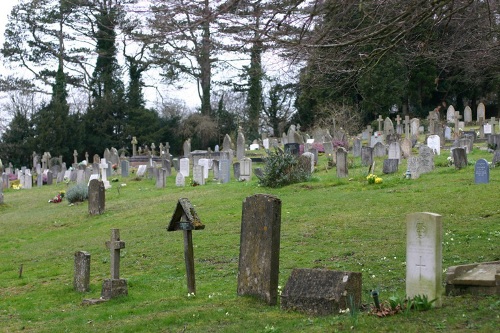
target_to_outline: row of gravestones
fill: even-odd
[[[241,296],[250,295],[261,299],[271,306],[277,304],[278,294],[281,224],[281,200],[275,196],[264,194],[258,194],[246,198],[243,202],[239,260],[237,282],[237,294]],[[294,269],[291,274],[281,295],[281,308],[287,310],[291,309],[315,315],[336,314],[343,310],[361,305],[362,280],[361,273],[318,269]],[[407,231],[406,250],[406,293],[408,297],[426,295],[437,306],[441,306],[442,274],[442,223],[440,215],[432,213],[415,213],[407,215],[406,222]],[[119,230],[112,229],[111,240],[105,243],[111,254],[111,279],[105,280],[101,294],[101,300],[128,294],[127,281],[119,277],[120,250],[126,246],[119,236]],[[83,293],[89,290],[90,272],[90,254],[81,251],[75,253],[74,289]],[[199,219],[194,211],[186,212],[175,210],[169,230],[197,230],[196,226],[192,226],[193,221]],[[189,269],[186,261],[188,283],[188,289],[194,292],[194,264]],[[177,229],[172,224],[173,220],[177,221]],[[86,300],[90,305],[92,300]]]

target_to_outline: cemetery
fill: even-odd
[[[358,135],[350,136],[340,130],[323,130],[321,135],[301,132],[295,125],[282,137],[246,142],[241,129],[233,139],[227,135],[220,147],[192,147],[188,139],[184,144],[182,156],[171,156],[169,143],[152,144],[146,153],[132,138],[132,156],[119,155],[113,147],[89,160],[88,154],[76,153],[74,161],[51,162],[50,151],[33,158],[33,165],[15,168],[6,161],[0,162],[0,250],[0,331],[61,332],[65,331],[146,332],[266,332],[405,331],[410,332],[467,331],[492,332],[500,326],[500,212],[498,204],[500,181],[498,120],[459,125],[461,114],[450,107],[446,121],[457,125],[451,129],[432,114],[426,119],[378,119]],[[288,171],[268,164],[272,157],[296,163]],[[292,170],[300,173],[296,183],[283,183],[294,177],[282,177]],[[264,182],[273,170],[272,181]]]

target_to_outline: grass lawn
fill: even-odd
[[[122,179],[106,192],[106,212],[99,216],[89,216],[87,202],[69,207],[65,201],[56,205],[47,202],[67,185],[60,184],[27,190],[4,190],[5,204],[0,206],[0,332],[304,332],[331,332],[354,331],[381,332],[495,332],[500,326],[500,298],[475,296],[443,297],[443,307],[427,311],[414,311],[383,318],[372,315],[367,310],[323,317],[311,317],[300,313],[283,311],[277,306],[268,306],[251,297],[240,297],[236,295],[242,201],[248,196],[264,192],[282,199],[280,270],[279,285],[284,286],[293,268],[323,268],[363,272],[363,302],[369,308],[372,302],[369,290],[378,289],[381,302],[392,296],[405,297],[406,214],[417,212],[433,212],[443,216],[443,267],[476,262],[500,260],[500,168],[490,169],[490,184],[474,185],[474,166],[459,170],[446,166],[447,150],[435,158],[436,170],[415,180],[405,180],[406,160],[397,174],[381,175],[381,160],[377,160],[376,173],[383,178],[383,184],[367,184],[367,167],[361,167],[359,158],[354,159],[347,179],[337,179],[335,169],[327,170],[325,157],[321,157],[311,181],[276,189],[259,187],[257,181],[220,184],[212,181],[203,186],[175,188],[175,173],[167,179],[167,188],[157,190],[153,180]],[[182,233],[165,231],[178,201],[182,197],[190,199],[206,229],[193,231],[197,295],[188,297],[186,284]],[[92,306],[81,306],[83,298],[99,298],[103,280],[110,277],[109,251],[104,244],[110,238],[110,228],[118,228],[126,247],[121,252],[120,276],[128,280],[129,296]],[[91,253],[91,291],[84,294],[73,291],[73,254],[80,249]],[[490,162],[493,155],[475,148],[468,156],[470,162],[484,157]],[[22,264],[24,273],[19,278],[19,269]]]

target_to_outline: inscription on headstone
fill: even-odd
[[[488,162],[484,159],[480,159],[476,162],[474,172],[475,182],[476,184],[480,184],[489,183],[489,166]]]

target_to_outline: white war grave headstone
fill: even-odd
[[[454,105],[450,105],[447,110],[446,117],[447,124],[448,123],[454,123],[455,121],[455,110],[453,106]]]
[[[180,171],[184,176],[185,177],[189,177],[190,173],[190,163],[189,158],[181,158],[179,161],[179,165]]]
[[[442,286],[442,226],[441,215],[425,212],[419,212],[407,215],[406,223],[407,229],[406,268],[406,293],[407,297],[412,298],[416,296],[427,296],[428,301],[435,300],[434,305],[439,308],[442,304],[441,296]]]
[[[440,155],[440,148],[441,146],[440,141],[440,137],[437,135],[430,135],[427,139],[427,145],[435,154],[436,155]]]

